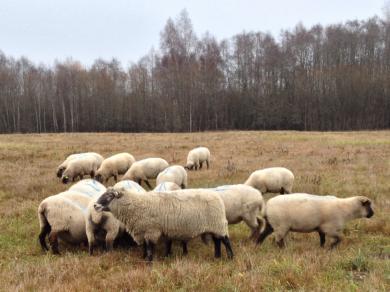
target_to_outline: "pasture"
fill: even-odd
[[[8,291],[23,290],[77,291],[94,290],[145,290],[149,291],[190,290],[219,291],[315,290],[390,291],[390,131],[329,133],[311,132],[248,132],[232,131],[222,132],[159,134],[118,134],[114,133],[82,134],[0,135],[0,290]],[[79,152],[94,151],[106,156],[125,151],[133,154],[137,160],[148,157],[162,157],[172,164],[184,165],[188,151],[197,145],[207,146],[211,152],[211,169],[189,172],[189,187],[207,187],[244,182],[251,172],[257,169],[274,166],[285,166],[295,173],[294,192],[304,192],[316,194],[333,194],[341,197],[364,195],[374,200],[375,217],[350,222],[345,229],[343,241],[336,250],[320,249],[318,233],[306,234],[289,233],[285,249],[280,250],[275,244],[271,235],[262,246],[256,246],[248,240],[249,230],[243,223],[228,227],[235,256],[232,261],[227,260],[225,250],[221,260],[214,260],[212,243],[206,246],[198,238],[189,243],[189,256],[182,257],[179,245],[174,245],[173,256],[164,260],[161,246],[157,250],[152,266],[141,260],[142,248],[134,248],[107,253],[98,249],[93,257],[89,257],[87,247],[76,248],[60,244],[60,257],[42,251],[37,241],[39,229],[36,211],[40,201],[50,195],[63,191],[70,186],[61,184],[55,175],[56,168],[68,154]],[[266,194],[265,199],[271,198],[272,194]],[[115,182],[110,179],[109,186]]]

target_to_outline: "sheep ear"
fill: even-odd
[[[363,206],[367,206],[371,204],[371,201],[367,198],[363,198],[362,197],[361,202]]]
[[[123,193],[115,190],[113,192],[115,198],[119,198],[122,197]]]

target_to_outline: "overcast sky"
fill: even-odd
[[[357,19],[366,19],[375,15],[381,16],[385,0],[260,0],[157,0],[153,1],[143,0],[0,0],[0,50],[9,56],[19,57],[23,55],[36,63],[52,64],[55,59],[63,60],[70,56],[89,66],[96,58],[110,59],[115,56],[125,67],[132,61],[136,61],[150,50],[152,46],[158,49],[160,33],[169,17],[174,18],[185,8],[190,16],[196,33],[201,36],[204,32],[208,31],[220,40],[243,31],[256,31],[269,32],[278,37],[281,29],[291,29],[300,21],[307,27],[319,23],[323,25]]]

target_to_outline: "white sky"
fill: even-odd
[[[195,30],[199,37],[207,30],[219,40],[230,37],[243,31],[255,31],[270,32],[277,38],[282,29],[292,29],[300,20],[307,28],[318,23],[324,25],[358,19],[362,20],[376,15],[381,16],[385,0],[267,0],[156,0],[48,0],[0,0],[0,50],[7,55],[16,57],[25,56],[36,63],[52,64],[55,59],[64,60],[69,56],[89,66],[96,58],[110,59],[115,56],[126,67],[130,61],[137,61],[153,47],[159,48],[160,33],[169,17],[174,18],[185,8],[191,19]]]

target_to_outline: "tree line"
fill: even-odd
[[[89,68],[72,59],[49,66],[34,64],[26,58],[13,59],[0,51],[0,133],[29,132],[93,132],[105,131],[138,132],[144,131],[167,132],[240,129],[273,130],[285,129],[300,130],[341,130],[384,129],[390,127],[390,21],[375,17],[362,21],[353,21],[326,26],[316,25],[308,29],[299,23],[293,30],[282,31],[278,40],[268,33],[256,32],[244,32],[218,42],[209,32],[200,37],[196,35],[187,13],[183,11],[175,20],[169,19],[161,33],[159,49],[151,51],[137,62],[124,69],[116,59],[109,61],[98,59]]]

